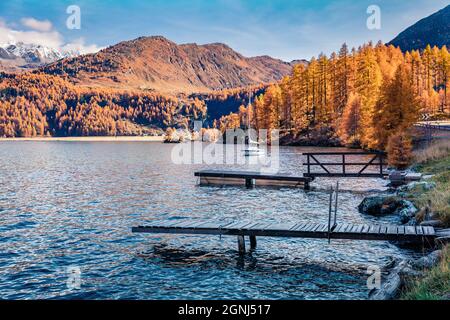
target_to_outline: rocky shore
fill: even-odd
[[[429,207],[417,208],[412,201],[404,198],[411,192],[421,192],[428,191],[435,188],[435,183],[426,181],[422,181],[411,183],[392,190],[388,193],[381,195],[369,196],[364,199],[358,208],[361,213],[376,216],[383,216],[390,215],[397,220],[398,224],[412,226],[432,226],[436,228],[443,227],[442,222],[435,217],[432,211]],[[430,253],[417,260],[398,260],[386,268],[388,275],[383,279],[381,288],[372,290],[368,297],[373,300],[390,300],[399,298],[404,287],[409,282],[424,276],[425,270],[431,269],[439,264],[443,256],[443,252],[440,247],[448,242],[448,236],[444,236],[438,244],[430,244],[426,249]]]

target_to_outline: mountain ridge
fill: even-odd
[[[450,46],[450,5],[436,12],[431,15],[420,20],[400,33],[398,36],[388,43],[399,47],[404,51],[419,50],[423,50],[428,45],[440,47],[445,45]]]
[[[178,44],[161,36],[149,36],[121,42],[95,53],[58,61],[43,67],[39,70],[49,74],[66,75],[83,84],[95,86],[124,87],[152,90],[162,92],[202,92],[249,86],[249,85],[266,84],[278,81],[291,72],[292,64],[267,56],[252,57],[248,58],[235,51],[227,45],[222,43],[202,44],[191,43],[185,44]]]

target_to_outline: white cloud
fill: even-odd
[[[48,20],[38,20],[31,17],[26,17],[28,18],[23,18],[21,19],[21,23],[25,26],[31,29],[42,32],[47,32],[51,31],[53,27],[52,23]]]
[[[86,44],[84,39],[80,38],[70,42],[65,41],[63,36],[56,30],[52,26],[51,22],[47,21],[40,21],[33,18],[25,18],[21,19],[21,23],[25,26],[34,30],[19,30],[19,27],[8,25],[0,16],[0,46],[12,43],[20,43],[40,45],[55,49],[61,52],[74,51],[78,51],[83,54],[91,53],[99,51],[101,48],[94,44]]]
[[[85,43],[85,39],[83,38],[79,38],[70,43],[65,44],[61,49],[64,52],[78,52],[82,54],[85,54],[97,52],[103,49],[94,44],[86,45]]]

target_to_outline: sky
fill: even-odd
[[[288,61],[296,59],[308,59],[321,53],[329,54],[338,50],[345,41],[351,47],[356,47],[368,41],[389,41],[410,25],[450,4],[450,0],[267,0],[101,0],[1,0],[0,5],[0,44],[15,42],[36,43],[63,50],[77,49],[85,53],[94,52],[104,47],[142,36],[161,35],[177,43],[196,43],[200,44],[220,42],[226,44],[246,56],[268,55]],[[380,29],[370,30],[367,26],[367,20],[371,15],[366,12],[370,5],[377,5],[380,9]],[[66,24],[70,15],[66,11],[71,4],[80,7],[80,29],[69,29]]]

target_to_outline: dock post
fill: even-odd
[[[244,255],[246,250],[245,249],[245,241],[244,236],[238,236],[238,250],[240,255]]]
[[[251,249],[256,249],[257,245],[257,243],[256,236],[252,235],[248,238],[250,238],[250,245]]]
[[[246,180],[246,188],[250,189],[254,187],[254,179],[250,179],[248,177]]]
[[[309,181],[305,181],[304,184],[304,190],[309,191],[310,189],[310,185]]]

